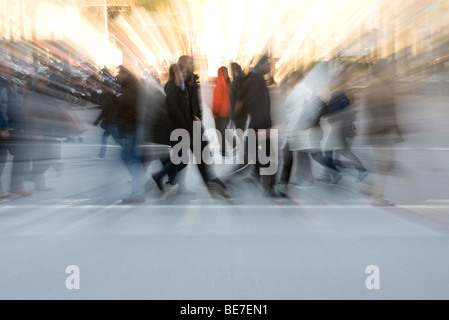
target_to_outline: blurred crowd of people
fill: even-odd
[[[248,73],[244,73],[241,66],[235,62],[218,69],[211,107],[221,157],[225,159],[240,157],[243,161],[229,165],[225,179],[218,177],[212,164],[200,158],[195,162],[207,189],[218,192],[225,198],[232,198],[225,181],[236,179],[249,167],[252,175],[244,181],[260,183],[266,197],[288,197],[292,180],[298,180],[300,187],[312,187],[316,179],[331,184],[338,184],[343,176],[342,169],[351,166],[357,173],[357,181],[362,182],[370,172],[351,149],[351,141],[355,135],[356,101],[350,85],[352,73],[350,64],[331,75],[327,62],[319,62],[310,69],[292,74],[288,81],[290,89],[285,100],[285,126],[275,126],[272,117],[271,99],[265,75],[269,73],[271,66],[269,57],[265,54]],[[188,163],[192,163],[191,153],[197,158],[212,152],[204,123],[199,78],[194,72],[194,58],[189,56],[181,56],[178,61],[170,66],[168,82],[162,87],[160,82],[150,77],[142,79],[129,67],[122,65],[115,77],[108,72],[99,85],[102,110],[93,124],[103,129],[99,151],[95,158],[102,160],[106,157],[108,138],[112,137],[121,148],[121,158],[129,171],[132,181],[130,194],[122,203],[143,203],[146,199],[146,192],[155,187],[161,190],[163,199],[178,193],[192,193],[185,178]],[[51,70],[40,70],[18,87],[13,78],[14,68],[8,60],[2,60],[0,64],[0,179],[10,157],[12,164],[11,178],[0,180],[0,198],[6,198],[14,195],[27,196],[34,191],[25,189],[24,181],[33,181],[37,192],[53,190],[46,183],[45,174],[51,167],[62,175],[61,144],[65,138],[83,134],[86,129],[74,112],[51,93]],[[371,195],[374,205],[392,205],[384,196],[386,179],[394,164],[393,144],[400,142],[402,138],[396,118],[394,95],[390,81],[393,67],[388,61],[380,60],[373,67],[363,100],[368,120],[365,143],[374,146],[376,164]],[[180,146],[172,132],[179,128],[188,133],[188,146]],[[313,177],[312,160],[324,169],[321,177]],[[160,161],[160,171],[148,173],[151,161]],[[266,171],[273,163],[280,164],[276,173]]]

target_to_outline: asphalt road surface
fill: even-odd
[[[332,186],[316,181],[313,188],[299,189],[292,185],[289,199],[264,198],[260,185],[243,181],[250,171],[233,177],[227,184],[233,199],[226,200],[215,194],[209,194],[202,183],[196,166],[189,165],[185,184],[195,194],[174,195],[162,201],[157,187],[151,190],[145,203],[137,205],[122,205],[119,201],[130,193],[130,177],[120,158],[120,148],[111,140],[105,160],[96,160],[102,129],[91,125],[100,110],[93,108],[80,108],[77,112],[88,127],[83,142],[63,143],[64,174],[60,177],[51,169],[47,174],[48,185],[56,189],[50,192],[34,192],[31,196],[0,201],[0,299],[249,299],[449,299],[449,130],[449,104],[443,98],[431,97],[402,96],[397,99],[405,141],[395,147],[397,167],[388,180],[386,196],[397,205],[393,207],[372,207],[369,193],[372,173],[363,182],[355,182],[356,172],[352,169],[344,169],[344,176],[338,185]],[[353,143],[354,151],[371,172],[374,166],[371,147],[363,145],[361,137],[356,137]],[[272,95],[275,123],[282,123],[284,96],[274,90]],[[210,110],[211,88],[204,87],[205,127],[213,125]],[[8,185],[8,176],[11,169],[8,164],[2,178],[3,186]],[[148,175],[159,168],[159,162],[151,163]],[[363,128],[363,112],[359,112],[357,123]],[[215,168],[219,175],[227,169],[218,164]],[[314,165],[314,176],[320,175],[320,168]],[[33,183],[27,182],[26,188],[33,191]]]

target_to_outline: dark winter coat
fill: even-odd
[[[251,117],[249,127],[255,130],[271,128],[272,124],[271,119],[271,105],[269,92],[263,75],[260,71],[254,68],[242,82],[241,86],[241,90],[237,99],[243,101],[243,107]]]
[[[168,114],[166,97],[161,91],[157,91],[154,93],[149,95],[149,99],[148,103],[146,107],[144,124],[145,132],[145,141],[152,143],[155,143],[163,145],[168,145],[173,146],[177,142],[170,141],[170,137],[171,133],[175,128],[174,124]]]
[[[168,81],[164,89],[166,94],[166,98],[168,115],[172,122],[175,128],[180,128],[184,129],[188,131],[191,137],[193,137],[193,125],[194,117],[193,119],[194,112],[193,107],[191,103],[189,103],[190,90],[186,87],[186,90],[183,91],[180,87],[176,86],[173,81]]]

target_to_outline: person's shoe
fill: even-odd
[[[284,188],[284,190],[279,188],[278,186],[274,186],[274,191],[277,195],[277,196],[285,198],[288,198],[289,197],[286,190]]]
[[[38,186],[40,187],[36,187],[35,190],[38,191],[48,192],[49,191],[53,191],[54,189],[50,187],[46,186]]]
[[[14,194],[22,196],[28,196],[32,194],[32,193],[27,191],[23,189],[17,189],[15,190],[10,190],[10,193],[13,194]]]
[[[377,206],[388,207],[395,206],[395,204],[391,202],[384,199],[380,200],[373,200],[371,203],[372,206]]]
[[[157,177],[157,174],[155,173],[151,175],[153,176],[152,177],[159,189],[164,192],[165,191],[164,189],[163,180],[162,182],[162,177]]]
[[[94,156],[93,159],[96,160],[105,160],[105,159],[104,155],[103,157],[96,155],[98,156]]]
[[[285,197],[278,193],[277,190],[273,187],[269,188],[271,189],[264,190],[264,195],[265,197],[274,198]]]
[[[231,196],[226,190],[226,186],[220,179],[216,178],[206,182],[206,187],[207,185],[208,190],[214,190],[218,192],[225,198],[231,198]]]
[[[368,171],[366,170],[364,171],[360,171],[358,176],[357,181],[361,182],[362,181],[365,179],[368,174]]]
[[[5,199],[10,197],[11,195],[11,194],[0,192],[0,199]]]
[[[388,207],[395,206],[395,204],[394,203],[383,198],[374,198],[371,203],[372,206],[377,206]]]
[[[160,199],[163,200],[164,200],[176,193],[177,193],[178,188],[178,184],[172,185],[169,183],[168,183],[166,188],[164,189],[166,190],[163,195],[162,195]]]
[[[338,184],[338,183],[343,176],[344,175],[340,172],[338,173],[337,173],[333,179],[332,178],[331,184]]]
[[[146,201],[146,197],[144,196],[129,196],[129,197],[122,199],[122,203],[125,204],[131,204],[138,203],[142,203]]]
[[[275,191],[281,196],[283,197],[287,197],[287,193],[288,185],[287,183],[280,181],[279,182],[278,181],[274,187]]]
[[[305,189],[312,188],[314,187],[313,183],[307,182],[302,182],[302,183],[294,187],[300,189]]]

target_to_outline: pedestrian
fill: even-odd
[[[142,144],[143,142],[141,128],[141,118],[145,97],[145,89],[136,75],[128,68],[121,64],[117,78],[124,92],[119,96],[117,120],[119,135],[122,139],[122,159],[131,175],[132,187],[130,196],[122,200],[123,204],[132,203],[140,203],[145,202],[145,178],[142,157]]]
[[[179,128],[187,130],[187,131],[191,137],[193,134],[193,126],[190,124],[193,123],[192,111],[189,107],[188,96],[184,80],[186,76],[186,68],[181,66],[178,64],[172,64],[169,69],[169,80],[166,84],[164,89],[166,94],[166,104],[167,112],[170,120],[170,128]],[[176,177],[187,165],[187,163],[174,164],[170,159],[162,160],[163,168],[152,176],[157,185],[164,193],[164,199],[177,191],[178,186],[175,182]],[[171,132],[164,131],[164,135],[161,140],[169,138]],[[168,178],[167,188],[166,189],[162,181],[167,174]],[[182,157],[182,150],[179,150],[178,156]]]
[[[247,124],[248,116],[244,109],[240,108],[240,112],[239,116],[235,115],[235,111],[237,102],[237,98],[241,89],[241,84],[246,75],[239,64],[235,62],[233,62],[230,67],[231,67],[232,80],[231,85],[231,117],[235,128],[243,131],[244,132],[247,128]]]
[[[29,142],[27,140],[25,133],[25,115],[22,97],[18,87],[14,79],[15,65],[9,61],[1,61],[0,64],[0,198],[7,198],[12,194],[23,196],[29,196],[31,193],[24,189],[24,183],[25,177],[29,174],[30,158]],[[12,168],[9,192],[3,189],[1,181],[2,175],[8,159],[8,152],[12,159]]]
[[[193,71],[194,61],[192,57],[184,55],[178,59],[178,63],[181,70],[185,69],[186,75],[184,83],[187,95],[187,101],[189,108],[189,115],[184,111],[178,114],[175,108],[172,111],[169,107],[169,115],[176,124],[175,116],[180,119],[179,115],[183,115],[184,119],[182,121],[187,127],[181,126],[189,132],[193,132],[193,122],[197,122],[201,126],[200,141],[194,141],[193,134],[190,135],[191,141],[190,145],[193,153],[193,143],[199,144],[200,155],[195,155],[199,157],[204,154],[205,149],[209,149],[209,141],[204,136],[205,129],[202,123],[202,109],[200,95],[199,77]],[[204,181],[208,189],[217,191],[226,198],[229,198],[230,196],[226,189],[226,185],[217,177],[213,169],[213,167],[201,159],[197,159],[197,166]],[[178,123],[179,126],[182,123]]]
[[[322,116],[327,122],[330,129],[325,141],[323,149],[327,158],[333,159],[333,164],[337,166],[342,165],[339,159],[340,155],[348,159],[350,164],[357,170],[358,174],[357,181],[362,181],[368,175],[368,171],[356,155],[352,151],[348,140],[353,138],[355,134],[355,125],[354,127],[355,115],[352,106],[354,99],[347,85],[349,79],[346,79],[350,71],[346,69],[343,73],[336,76],[332,80],[330,84],[331,94],[330,98],[325,110],[322,112]]]
[[[230,119],[231,112],[230,95],[230,82],[228,74],[228,71],[226,67],[220,67],[217,72],[217,82],[214,90],[213,99],[212,110],[212,114],[214,118],[216,130],[220,133],[221,136],[219,140],[220,146],[220,152],[223,157],[227,156],[226,147],[226,143],[227,139],[226,134],[226,129],[228,126]]]
[[[295,162],[300,162],[300,159],[301,154],[299,152],[290,150],[290,145],[286,136],[282,148],[282,165],[281,169],[280,180],[276,184],[276,190],[282,194],[286,195],[287,187],[290,182],[292,174],[293,168],[298,167],[298,163],[294,166]],[[290,119],[297,119],[301,110],[300,108],[294,108],[290,107],[286,109],[286,121],[290,126],[295,125],[295,122]],[[297,85],[303,78],[302,72],[293,73],[297,76],[296,77],[289,79],[289,84],[293,87]],[[297,129],[288,127],[287,128],[287,132],[291,132]]]
[[[275,174],[261,174],[262,169],[270,167],[273,161],[277,161],[271,154],[276,150],[271,150],[270,129],[272,128],[270,95],[264,78],[265,74],[269,73],[271,68],[270,58],[266,55],[263,55],[257,64],[248,74],[242,82],[240,91],[237,100],[235,114],[238,117],[242,111],[247,113],[250,117],[249,129],[255,131],[256,141],[256,150],[248,150],[248,154],[253,153],[255,156],[255,170],[264,190],[264,196],[277,197],[278,195],[274,187],[275,181]],[[268,163],[262,164],[259,146],[266,150],[266,155],[269,159]]]
[[[102,135],[101,147],[98,154],[95,158],[101,160],[105,158],[107,147],[107,141],[109,136],[112,136],[114,140],[118,145],[122,146],[122,141],[119,136],[117,125],[117,117],[119,98],[116,96],[113,83],[107,80],[104,80],[101,85],[101,89],[103,97],[101,100],[102,104],[102,111],[94,122],[94,126],[98,126],[99,124],[104,131]]]
[[[327,64],[320,62],[312,68],[302,81],[295,86],[285,101],[286,109],[287,127],[286,132],[287,140],[290,151],[298,151],[299,179],[300,187],[308,187],[312,185],[314,180],[309,156],[310,156],[332,174],[332,184],[338,183],[342,176],[340,170],[332,164],[332,160],[323,156],[322,152],[321,143],[323,137],[323,133],[320,123],[322,112],[327,107],[323,100],[322,93],[326,91],[326,87],[328,79]],[[289,176],[288,171],[280,175],[285,177]]]

